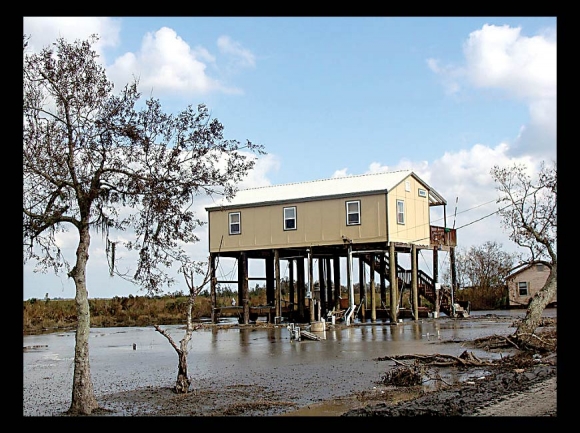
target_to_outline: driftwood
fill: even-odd
[[[493,362],[481,360],[471,352],[464,351],[459,357],[441,354],[423,355],[418,354],[412,355],[404,355],[388,356],[377,358],[378,361],[392,361],[396,364],[395,368],[388,371],[386,375],[382,377],[382,382],[386,385],[391,385],[399,387],[421,385],[423,382],[436,380],[443,381],[437,370],[430,374],[427,367],[451,367],[455,366],[464,367],[487,367],[493,365]],[[409,364],[399,361],[402,360],[413,360],[413,363]]]
[[[404,355],[388,356],[377,358],[378,361],[392,361],[401,366],[409,367],[410,366],[397,360],[411,359],[424,365],[441,367],[454,366],[460,366],[464,367],[473,366],[488,366],[494,363],[490,361],[483,361],[478,358],[471,352],[464,351],[459,357],[443,354],[421,355],[417,354],[413,355]]]
[[[459,356],[440,354],[425,355],[421,354],[386,356],[375,359],[379,361],[391,361],[396,364],[394,368],[390,368],[386,375],[382,377],[382,381],[385,385],[402,386],[413,386],[422,384],[423,382],[436,380],[443,381],[436,368],[429,372],[427,367],[452,367],[465,368],[506,369],[506,371],[523,371],[527,368],[540,364],[556,365],[557,360],[555,351],[557,346],[557,335],[555,329],[542,332],[540,335],[534,334],[528,335],[529,339],[537,343],[534,348],[549,352],[543,359],[536,350],[530,351],[527,346],[518,345],[518,338],[514,335],[505,337],[494,335],[474,340],[475,347],[487,349],[496,348],[515,348],[519,350],[512,356],[502,357],[496,360],[482,360],[472,353],[466,350]],[[404,362],[406,359],[413,362]]]
[[[485,337],[474,340],[475,347],[480,348],[487,350],[503,348],[513,348],[520,349],[517,343],[511,336],[506,336],[493,335]]]
[[[540,333],[521,333],[516,335],[504,336],[494,335],[473,340],[475,347],[487,350],[507,348],[514,348],[520,350],[551,352],[556,350],[557,346],[557,337],[555,328],[550,330],[546,330]]]

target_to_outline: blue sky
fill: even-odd
[[[557,21],[555,17],[77,17],[23,17],[23,32],[30,36],[30,50],[38,50],[61,37],[72,40],[99,33],[98,51],[111,79],[119,89],[138,75],[142,94],[159,98],[165,110],[172,112],[204,102],[225,127],[225,137],[264,145],[267,155],[261,157],[241,188],[312,180],[381,171],[412,169],[447,200],[447,225],[456,227],[460,249],[496,240],[506,251],[520,251],[508,238],[495,214],[497,194],[490,172],[493,165],[527,164],[534,173],[541,162],[556,161],[556,81]],[[100,298],[145,294],[136,287],[108,275],[102,242],[94,234],[88,269],[89,297]],[[33,273],[33,262],[23,266],[23,298],[74,297],[74,284],[64,276]],[[58,240],[72,263],[78,239],[73,230]],[[202,227],[198,244],[190,246],[192,255],[200,260],[207,258],[207,231]],[[207,202],[202,199],[195,204],[204,220]],[[127,266],[136,267],[126,255]],[[185,288],[183,284],[167,291]],[[429,258],[423,262],[430,269]]]

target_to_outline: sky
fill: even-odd
[[[492,167],[525,164],[534,176],[542,162],[556,162],[556,81],[557,17],[400,17],[380,16],[358,17],[146,17],[23,17],[23,33],[30,36],[29,50],[37,51],[62,37],[71,41],[99,34],[99,43],[94,46],[117,90],[137,77],[142,96],[158,98],[167,113],[204,103],[223,125],[225,138],[262,144],[267,154],[258,158],[255,168],[238,188],[275,185],[409,168],[447,200],[447,226],[457,228],[458,249],[480,246],[488,241],[497,242],[506,252],[523,252],[510,240],[497,215],[497,186],[490,174]],[[93,233],[87,272],[89,298],[146,295],[139,287],[109,275],[102,239]],[[74,298],[74,283],[64,275],[35,273],[33,261],[23,264],[23,298]],[[73,229],[57,239],[69,262],[74,263],[78,235]],[[199,261],[208,257],[207,225],[199,229],[200,241],[187,249]],[[201,197],[194,204],[199,216],[207,221],[208,198]],[[431,256],[419,257],[419,266],[432,271]],[[250,276],[264,276],[262,265],[250,264]],[[121,258],[126,266],[135,268],[136,262],[128,255]],[[177,276],[179,284],[165,291],[188,290]],[[447,253],[442,253],[439,260],[448,266]],[[226,262],[218,272],[229,273]]]

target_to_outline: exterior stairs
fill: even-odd
[[[433,278],[421,270],[417,270],[417,283],[418,295],[423,297],[433,305],[436,305],[436,292]],[[407,289],[411,290],[412,271],[406,269],[397,264],[397,285],[400,292]],[[442,286],[440,290],[439,311],[444,313],[449,316],[453,316],[451,305],[451,293],[450,288]],[[388,280],[390,276],[390,257],[385,254],[385,276]],[[375,260],[374,269],[380,273],[380,257],[375,255]],[[370,255],[362,255],[361,258],[365,264],[371,266]],[[464,306],[460,306],[456,303],[455,309],[457,315],[458,307],[461,308],[461,314],[467,310]]]

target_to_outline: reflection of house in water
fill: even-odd
[[[207,208],[209,225],[209,247],[212,270],[212,321],[216,322],[222,306],[216,305],[216,284],[237,284],[240,322],[247,323],[266,310],[270,322],[280,322],[284,317],[290,321],[313,322],[328,318],[339,310],[347,324],[355,317],[375,319],[379,310],[387,310],[387,287],[390,302],[387,316],[396,322],[402,291],[409,290],[414,317],[418,318],[421,301],[425,298],[434,305],[439,291],[437,251],[451,251],[453,269],[456,231],[446,226],[446,200],[411,170],[403,170],[240,190],[231,201],[224,200]],[[265,280],[267,306],[248,306],[249,280]],[[220,258],[235,259],[237,266],[237,279],[223,279],[218,272]],[[433,277],[418,269],[418,254],[423,248],[433,252]],[[265,276],[248,276],[248,260],[264,260]],[[358,306],[355,302],[353,276],[353,259],[358,259],[359,275]],[[443,206],[443,212],[437,215],[444,227],[430,225],[432,206]],[[286,262],[283,279],[289,278],[286,300],[281,292],[280,261]],[[443,296],[438,304],[447,315],[453,300]],[[408,254],[411,269],[404,269],[399,263],[401,254]],[[341,292],[341,269],[346,269],[346,295]],[[375,273],[380,279],[380,297],[375,284]],[[343,310],[344,298],[348,299],[347,308]],[[370,281],[364,281],[367,268]]]
[[[543,261],[533,261],[535,262],[521,264],[514,268],[512,270],[506,279],[509,296],[509,306],[512,308],[522,308],[526,307],[531,299],[544,285],[550,273],[550,263]],[[557,301],[557,293],[549,304],[550,305],[556,305]]]

